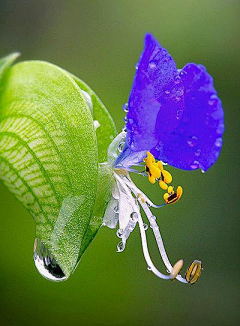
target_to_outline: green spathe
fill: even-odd
[[[81,255],[95,235],[102,222],[105,205],[108,201],[113,182],[106,165],[104,171],[99,166],[99,162],[106,160],[107,150],[109,144],[116,134],[115,126],[109,114],[101,102],[88,86],[68,73],[64,70],[47,62],[35,61],[23,62],[15,65],[7,71],[16,56],[9,56],[2,66],[4,70],[4,77],[1,82],[0,107],[0,177],[8,188],[29,211],[36,221],[36,238],[40,239],[54,257],[67,277],[73,272]],[[85,86],[84,90],[91,96],[93,105],[93,114],[90,110],[81,89],[81,85]],[[102,188],[101,184],[105,184],[105,190],[100,201],[96,190]],[[98,119],[100,126],[96,132],[93,121]]]

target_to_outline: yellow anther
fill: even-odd
[[[158,161],[157,163],[160,170],[163,171],[163,166],[161,161]]]
[[[167,193],[166,192],[163,196],[164,199],[167,204],[168,200],[169,194]]]
[[[149,152],[147,152],[147,156],[144,160],[145,164],[146,162],[146,166],[145,168],[149,178],[149,182],[153,184],[155,183],[156,179],[159,179],[161,175],[161,171],[159,167],[158,168],[158,164],[155,160],[154,156]]]
[[[193,284],[195,284],[199,278],[201,274],[202,266],[202,265],[201,261],[195,260],[189,267],[186,272],[185,277],[188,283]]]
[[[167,194],[166,192],[163,197],[165,202],[168,204],[174,203],[178,201],[181,197],[183,192],[182,187],[178,187],[176,192],[174,192],[174,188],[172,186],[168,186],[172,181],[172,177],[171,173],[165,170],[161,161],[156,161],[154,156],[148,151],[147,153],[147,157],[143,160],[146,164],[145,168],[146,172],[148,175],[148,179],[151,184],[155,184],[156,180],[159,180],[159,185],[163,190],[167,190]]]
[[[159,181],[159,185],[163,190],[167,190],[168,188],[167,184],[161,180]]]
[[[180,199],[183,193],[183,188],[180,186],[179,185],[177,189],[177,193],[178,201]]]
[[[170,194],[174,193],[174,190],[172,186],[169,186],[168,189],[168,193]]]
[[[168,171],[164,170],[161,171],[162,175],[162,180],[166,183],[168,184],[172,182],[172,176]]]
[[[181,186],[178,186],[177,191],[178,192],[174,192],[174,191],[172,186],[169,186],[168,189],[168,193],[165,193],[163,197],[166,203],[166,204],[170,204],[175,203],[181,198],[183,191],[183,190]]]
[[[148,179],[150,183],[154,184],[156,182],[156,178],[152,175],[149,174]]]

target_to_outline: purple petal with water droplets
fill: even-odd
[[[179,123],[178,114],[183,111],[184,107],[183,94],[183,86],[177,70],[176,65],[173,59],[166,50],[159,45],[152,35],[147,34],[145,38],[145,48],[139,62],[128,104],[127,125],[126,123],[127,132],[126,147],[117,161],[125,165],[130,164],[129,149],[132,152],[147,150],[156,146],[164,134],[170,132],[176,128]]]
[[[191,63],[185,66],[179,73],[181,77],[184,87],[184,93],[185,107],[183,115],[177,128],[168,135],[161,139],[162,144],[161,155],[161,159],[167,163],[178,168],[188,170],[201,169],[206,170],[215,163],[221,150],[222,144],[222,137],[224,130],[224,116],[221,102],[213,85],[213,79],[207,72],[204,66]],[[153,154],[158,155],[156,149],[153,149]]]
[[[177,70],[173,60],[166,50],[161,47],[151,35],[147,35],[145,39],[145,48],[139,62],[128,104],[127,137],[124,150],[116,160],[115,165],[127,167],[139,164],[146,155],[144,151],[150,151],[158,159],[178,168],[188,170],[200,169],[207,170],[218,158],[222,145],[222,137],[224,130],[223,108],[214,87],[212,78],[202,65],[188,64],[181,70]]]

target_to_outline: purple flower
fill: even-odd
[[[172,185],[172,176],[165,168],[163,162],[180,169],[189,170],[200,169],[204,172],[215,163],[219,155],[222,145],[222,137],[224,130],[223,109],[214,87],[212,78],[203,66],[189,63],[182,69],[177,69],[173,59],[163,47],[149,34],[145,38],[145,48],[139,62],[128,104],[123,107],[127,113],[125,130],[117,136],[109,147],[108,163],[113,168],[113,172],[116,182],[112,198],[108,205],[104,218],[104,225],[114,229],[119,224],[117,235],[121,240],[117,247],[117,252],[122,252],[125,248],[127,239],[138,223],[141,236],[143,252],[149,270],[162,279],[169,280],[176,278],[179,282],[194,284],[200,277],[202,266],[201,261],[195,260],[188,268],[184,278],[180,273],[183,265],[183,259],[172,265],[166,253],[157,220],[150,210],[151,207],[158,208],[175,203],[180,199],[183,193],[182,187],[178,186],[176,191]],[[151,184],[158,182],[160,187],[166,191],[163,196],[164,204],[156,205],[134,184],[130,177],[129,172],[135,172],[147,176]],[[147,225],[143,224],[142,213],[143,211],[154,234],[160,254],[167,270],[167,274],[161,273],[154,265],[149,254],[146,236]],[[139,172],[131,167],[145,162],[145,172]]]
[[[128,103],[128,109],[126,127],[127,135],[124,150],[115,162],[115,166],[129,167],[139,164],[146,155],[146,151],[150,151],[156,158],[177,168],[187,170],[201,169],[205,171],[216,162],[222,147],[222,137],[224,130],[224,117],[221,102],[213,85],[213,79],[207,72],[205,66],[189,63],[181,69],[177,69],[174,61],[166,49],[162,48],[152,35],[147,34],[145,38],[145,48],[139,62]]]

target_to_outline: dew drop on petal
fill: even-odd
[[[148,230],[148,226],[145,222],[143,225],[145,231]]]
[[[222,138],[217,138],[214,144],[216,147],[221,148],[222,146]]]
[[[179,121],[182,117],[183,115],[183,110],[178,110],[176,116],[176,117]]]
[[[191,147],[195,147],[197,144],[198,138],[196,136],[192,136],[191,138],[187,140],[188,145]]]
[[[117,206],[116,205],[113,209],[114,213],[118,213],[119,211],[119,207]]]
[[[53,256],[49,251],[47,247],[42,243],[40,239],[36,238],[34,244],[34,259],[35,265],[41,275],[45,278],[52,281],[63,281],[67,279],[66,275],[64,273]]]
[[[139,215],[135,212],[131,213],[131,219],[135,222],[137,220],[138,216]]]
[[[223,134],[225,127],[224,129],[224,124],[219,124],[219,125],[216,131],[217,134]]]
[[[198,161],[194,161],[192,165],[189,166],[194,170],[199,168],[199,162]]]
[[[124,117],[124,123],[127,123],[128,121],[127,117]]]
[[[217,105],[218,101],[218,97],[214,94],[212,95],[211,95],[209,100],[208,103],[210,106],[214,106]]]
[[[147,268],[148,271],[151,271],[152,269],[149,265]]]
[[[126,143],[122,142],[120,143],[119,143],[118,147],[118,151],[121,152],[123,151],[124,145]]]
[[[156,61],[150,61],[149,63],[149,67],[150,69],[154,69],[158,66],[157,65]]]
[[[195,156],[199,157],[201,154],[201,150],[199,149],[195,151]]]

